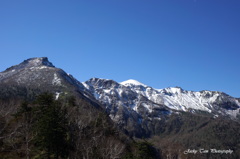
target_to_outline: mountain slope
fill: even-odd
[[[138,113],[142,114],[139,108],[143,107],[147,113],[151,114],[154,109],[164,108],[169,110],[176,111],[194,112],[201,111],[209,113],[216,116],[220,115],[227,116],[234,118],[239,114],[240,103],[238,99],[230,96],[224,93],[215,91],[202,91],[198,92],[190,91],[186,91],[179,87],[173,87],[162,89],[155,89],[149,86],[143,84],[135,80],[129,80],[119,83],[112,80],[109,80],[93,78],[83,83],[84,86],[94,95],[96,99],[100,101],[109,109],[114,105],[120,105],[128,108]]]
[[[192,92],[194,91],[186,91],[178,87],[174,87],[162,89],[155,89],[132,79],[119,83],[115,81],[111,80],[95,78],[91,78],[91,79],[83,83],[87,90],[103,105],[104,105],[112,120],[129,133],[136,135],[135,132],[141,132],[140,134],[150,135],[160,131],[159,127],[157,126],[160,121],[168,120],[172,114],[178,114],[182,112],[187,112],[197,114],[205,114],[214,118],[222,116],[234,119],[238,117],[240,104],[238,100],[222,92],[210,91]]]
[[[110,117],[113,121],[119,125],[119,127],[126,131],[130,134],[134,136],[142,136],[149,135],[150,132],[148,124],[149,124],[149,121],[156,120],[160,120],[171,114],[171,110],[165,106],[160,104],[157,104],[149,100],[145,97],[118,83],[112,80],[101,79],[97,78],[93,78],[83,83],[83,84],[95,97],[101,103],[106,107],[106,111],[108,112]]]
[[[47,57],[42,57],[40,58],[32,58],[28,59],[17,65],[11,67],[0,73],[0,87],[12,87],[25,88],[37,90],[42,91],[40,92],[48,91],[56,94],[56,98],[62,95],[70,93],[70,92],[76,94],[80,97],[93,100],[93,101],[97,102],[86,90],[85,92],[85,87],[77,80],[71,75],[66,73],[66,72],[59,68],[57,68],[50,62],[49,62]]]
[[[203,111],[211,113],[215,115],[229,115],[235,118],[238,111],[239,113],[240,103],[237,99],[230,96],[224,93],[215,91],[202,91],[198,92],[190,91],[183,90],[182,88],[178,87],[173,87],[162,89],[155,89],[153,88],[140,83],[141,82],[133,82],[133,80],[121,82],[122,86],[123,85],[131,89],[131,90],[144,96],[148,99],[158,104],[166,105],[168,107],[174,110],[187,111],[193,111],[193,112],[197,110]]]
[[[66,87],[70,84],[81,89],[83,89],[83,87],[81,83],[76,80],[71,76],[67,74],[62,70],[58,68],[56,68],[51,62],[47,61],[49,60],[45,57],[41,58],[33,58],[26,60],[18,65],[10,67],[3,72],[0,73],[0,82],[4,84],[13,84],[21,86],[22,85],[32,87],[45,87],[46,89],[50,87]]]

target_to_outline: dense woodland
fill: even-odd
[[[148,142],[143,140],[134,141],[117,129],[112,122],[104,112],[104,111],[93,106],[84,100],[70,95],[63,96],[57,100],[52,93],[45,93],[38,95],[35,99],[31,93],[35,91],[28,91],[28,93],[22,94],[24,91],[19,90],[22,97],[12,99],[10,96],[12,90],[10,89],[5,91],[0,100],[1,104],[0,151],[0,158],[6,159],[35,158],[57,159],[64,158],[79,159],[83,158],[87,159],[100,158],[98,159],[137,158],[160,158],[158,151]],[[27,100],[22,100],[24,96]]]

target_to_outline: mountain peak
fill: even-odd
[[[124,81],[119,84],[121,84],[126,86],[129,85],[138,85],[146,87],[148,86],[138,81],[133,79],[129,79],[129,80]]]
[[[23,64],[28,64],[32,66],[38,66],[42,65],[50,67],[56,67],[50,62],[49,61],[47,57],[34,57],[36,58],[31,58],[26,60],[22,63],[21,64],[25,63]]]
[[[25,60],[21,63],[17,65],[11,67],[5,70],[5,72],[13,70],[17,70],[25,68],[37,67],[41,66],[52,67],[56,67],[50,62],[49,61],[47,57],[36,57],[34,58],[30,58],[26,60]]]

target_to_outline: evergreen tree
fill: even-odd
[[[48,159],[53,158],[58,159],[59,157],[63,157],[63,158],[67,156],[69,148],[68,147],[68,141],[67,136],[68,138],[67,120],[65,116],[65,111],[62,110],[59,102],[55,101],[53,95],[48,93],[47,93],[40,95],[37,100],[37,104],[39,104],[39,116],[37,120],[35,130],[37,134],[35,141],[36,141],[36,144],[42,152],[44,156],[48,158]]]

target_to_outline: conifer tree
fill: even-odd
[[[53,158],[57,159],[61,156],[63,158],[67,156],[69,148],[68,149],[67,139],[68,135],[67,124],[67,120],[65,116],[65,112],[61,109],[60,104],[59,102],[55,101],[53,95],[48,93],[47,93],[40,95],[37,100],[37,104],[39,104],[38,119],[35,126],[35,130],[37,134],[36,139],[36,144],[43,153],[45,157],[49,159],[55,157]]]

